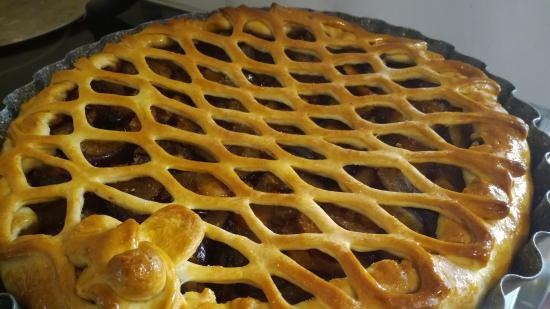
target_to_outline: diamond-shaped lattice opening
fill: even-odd
[[[53,200],[42,202],[25,204],[24,206],[32,210],[36,216],[36,221],[30,226],[25,229],[21,234],[38,234],[57,235],[63,230],[67,209],[67,201],[63,198]]]
[[[440,86],[440,83],[423,78],[409,78],[411,79],[399,80],[394,80],[394,82],[405,88],[432,88]]]
[[[173,169],[168,170],[174,178],[183,186],[189,190],[201,195],[223,197],[229,197],[234,196],[233,191],[225,184],[217,178],[209,173],[205,172],[185,171]]]
[[[278,88],[282,87],[282,85],[278,80],[277,78],[267,74],[253,72],[245,69],[243,69],[242,72],[247,80],[252,84],[261,87],[271,87]]]
[[[419,172],[420,172],[427,178],[434,183],[441,187],[449,190],[458,192],[462,192],[466,186],[464,178],[462,168],[452,165],[431,162],[429,163],[419,163],[413,164]]]
[[[94,104],[90,104],[85,106],[85,111],[87,122],[92,126],[100,129],[120,131],[129,131],[133,132],[141,130],[141,123],[134,111],[126,107]]]
[[[144,214],[140,214],[116,204],[103,198],[92,192],[86,192],[84,195],[84,201],[81,214],[81,219],[93,215],[106,215],[117,219],[118,220],[123,222],[129,219],[133,219],[140,223],[144,221],[150,215]]]
[[[219,108],[237,110],[237,111],[248,112],[248,111],[244,105],[238,100],[234,98],[229,98],[210,95],[204,95],[205,99],[212,105]]]
[[[192,120],[175,113],[166,110],[155,106],[151,106],[151,112],[155,120],[160,123],[176,128],[194,133],[205,134],[205,132],[202,127]]]
[[[240,133],[244,133],[254,135],[259,135],[261,134],[257,130],[252,127],[242,123],[219,119],[214,119],[215,123],[219,126],[227,130]]]
[[[431,210],[419,208],[394,206],[383,205],[383,207],[389,214],[393,216],[407,227],[416,232],[430,237],[435,237],[438,224],[439,213]]]
[[[206,210],[198,209],[193,210],[200,216],[203,221],[207,222],[225,230],[231,233],[238,235],[243,236],[257,243],[261,243],[260,242],[259,238],[252,232],[246,223],[243,217],[233,212],[227,211]]]
[[[389,252],[381,250],[363,252],[359,251],[351,250],[363,267],[367,268],[374,263],[379,261],[386,260],[386,259],[399,261],[403,259]]]
[[[288,124],[275,123],[267,122],[268,125],[274,130],[282,133],[298,135],[305,135],[305,132],[300,128],[296,126]]]
[[[349,125],[342,121],[335,119],[329,118],[311,117],[310,119],[317,125],[322,128],[330,130],[352,130],[352,129]]]
[[[294,191],[287,184],[274,174],[268,171],[249,171],[235,170],[235,171],[242,181],[255,190],[263,192],[274,193],[291,193]]]
[[[242,171],[236,170],[236,172],[241,179],[249,186],[258,191],[273,193],[289,193],[293,192],[291,188],[273,173],[266,171],[256,171],[252,172],[248,171]]]
[[[227,211],[209,210],[197,209],[193,209],[193,211],[199,215],[203,221],[204,221],[211,224],[221,228],[223,227],[232,214],[231,212]]]
[[[180,289],[181,293],[184,294],[191,291],[199,293],[208,288],[214,292],[217,303],[225,303],[238,298],[252,298],[264,302],[268,301],[262,290],[249,284],[241,283],[229,283],[225,284],[221,283],[209,283],[195,282],[191,281],[183,284]]]
[[[68,158],[67,156],[61,149],[57,148],[55,150],[54,148],[52,155],[55,157],[67,160]]]
[[[365,49],[361,48],[363,47],[348,45],[330,45],[332,46],[327,46],[326,49],[331,53],[335,54],[352,53],[366,53]]]
[[[363,252],[353,251],[355,256],[384,290],[395,293],[410,293],[414,292],[419,288],[420,284],[419,276],[411,261],[399,257],[385,251],[377,251]]]
[[[251,240],[257,243],[261,243],[259,239],[250,229],[246,223],[243,217],[239,215],[234,213],[230,213],[228,219],[223,227],[223,229],[234,234],[240,235],[246,237]]]
[[[355,85],[351,86],[347,86],[345,87],[352,95],[357,96],[376,95],[380,95],[389,94],[390,92],[383,87],[382,86],[360,85]]]
[[[292,107],[285,103],[280,101],[272,100],[267,99],[255,98],[257,102],[263,105],[264,106],[274,110],[288,111],[292,111],[294,110]]]
[[[297,40],[312,42],[316,41],[315,35],[306,26],[297,24],[288,24],[284,26],[284,30],[286,34],[290,39]]]
[[[313,221],[303,213],[296,209],[291,207],[276,205],[268,205],[250,204],[251,208],[258,219],[269,229],[275,233],[285,235],[307,233],[320,233],[320,231]]]
[[[102,70],[118,73],[136,75],[134,74],[138,74],[138,72],[136,68],[133,63],[130,62],[123,59],[117,58],[117,59],[101,67]]]
[[[390,68],[397,69],[406,68],[416,66],[416,62],[409,55],[405,54],[389,54],[383,53],[385,54],[380,55],[381,60],[383,61],[386,66]]]
[[[405,117],[397,110],[390,107],[384,106],[364,106],[356,109],[356,113],[362,118],[370,122],[382,124],[389,123],[400,122],[405,120]]]
[[[333,139],[327,139],[327,141],[339,147],[350,150],[363,151],[369,151],[369,149],[361,142],[356,140],[350,139],[341,140]]]
[[[432,127],[434,131],[444,139],[448,143],[453,145],[457,147],[466,149],[474,146],[483,145],[484,141],[482,137],[474,135],[474,126],[470,124],[449,125],[437,124]]]
[[[335,67],[341,74],[348,75],[366,74],[375,72],[371,64],[367,62],[362,62],[364,63],[349,63],[338,65]]]
[[[152,177],[138,177],[129,180],[116,182],[112,183],[108,183],[107,185],[125,193],[132,195],[145,200],[153,201],[161,203],[169,203],[173,201],[173,198],[163,185]]]
[[[302,266],[316,275],[326,280],[331,280],[337,278],[342,278],[346,276],[338,261],[331,256],[317,249],[311,249],[307,250],[288,250],[282,252]]]
[[[190,259],[190,262],[204,266],[240,267],[247,265],[250,261],[237,250],[227,244],[205,237],[201,242],[195,252]]]
[[[387,206],[383,206],[386,211],[412,230],[423,235],[444,241],[458,243],[472,243],[473,237],[469,229],[462,224],[451,218],[434,211],[427,209],[409,207]]]
[[[315,160],[322,160],[327,158],[322,154],[315,151],[309,148],[300,146],[292,145],[279,144],[281,143],[277,144],[284,150],[289,153],[295,156],[301,157],[306,159]]]
[[[74,129],[72,117],[68,115],[64,114],[57,114],[53,116],[53,118],[49,120],[48,124],[50,133],[48,134],[53,135],[63,135],[70,134],[72,133]]]
[[[284,51],[287,57],[292,60],[298,62],[321,62],[321,60],[319,56],[313,51],[298,49],[291,49],[289,48]]]
[[[167,88],[161,86],[153,85],[157,91],[165,97],[182,103],[189,106],[193,107],[197,107],[193,101],[189,96],[182,92]]]
[[[149,47],[163,50],[178,54],[184,55],[185,53],[180,44],[175,40],[171,38],[163,35],[161,39],[152,40],[149,46]]]
[[[294,168],[295,171],[300,178],[308,184],[314,187],[325,190],[331,191],[340,192],[344,191],[340,185],[337,181],[331,178],[298,168]]]
[[[33,187],[39,187],[63,183],[69,182],[72,178],[69,172],[62,168],[54,166],[48,165],[40,161],[33,159],[29,159],[25,158],[22,160],[22,164],[26,170],[25,172],[25,176],[28,184]]]
[[[194,144],[170,140],[157,140],[156,143],[164,150],[171,155],[183,158],[189,160],[203,162],[218,162],[216,156],[208,150],[201,146]]]
[[[233,26],[231,23],[225,16],[221,15],[217,15],[214,17],[210,17],[206,25],[206,30],[213,33],[225,36],[231,36],[233,32]]]
[[[370,233],[381,234],[386,232],[377,225],[368,217],[356,211],[350,209],[343,206],[332,203],[316,202],[327,214],[334,222],[343,228],[352,231],[366,233]]]
[[[224,145],[227,149],[229,151],[234,154],[238,156],[245,157],[262,159],[271,160],[275,160],[275,159],[272,154],[265,150],[260,149],[247,146],[237,145]]]
[[[94,79],[90,84],[91,87],[95,92],[102,93],[118,95],[127,96],[134,96],[138,94],[139,90],[135,88],[112,81]]]
[[[203,66],[198,66],[198,68],[200,72],[203,76],[206,79],[213,82],[232,87],[236,87],[236,85],[232,79],[226,74],[223,72],[219,71]]]
[[[290,73],[291,76],[297,81],[303,83],[330,83],[331,81],[324,76],[325,75],[317,74],[296,73]]]
[[[77,84],[73,84],[71,88],[61,93],[60,97],[58,99],[61,101],[70,101],[75,100],[79,98],[79,89]]]
[[[376,168],[360,165],[349,165],[344,167],[344,170],[353,177],[364,184],[368,186],[376,189],[397,192],[414,193],[418,193],[419,191],[407,178],[399,169],[386,167],[380,168]]]
[[[246,56],[256,61],[270,64],[274,64],[275,62],[272,56],[269,52],[262,51],[247,43],[243,42],[239,42],[238,45],[239,47]]]
[[[306,300],[313,298],[313,295],[287,280],[277,276],[272,275],[272,279],[278,289],[283,297],[290,305],[294,305]]]
[[[270,41],[274,41],[275,39],[271,30],[266,24],[258,20],[254,20],[246,23],[243,28],[243,32],[264,40]]]
[[[92,165],[96,167],[108,167],[132,165],[136,165],[143,164],[150,161],[150,157],[144,149],[138,145],[132,143],[113,141],[91,140],[88,140],[81,142],[80,147],[85,159]]]
[[[330,94],[311,94],[307,95],[303,94],[300,94],[300,98],[307,102],[307,103],[317,105],[336,105],[340,104],[340,102]]]
[[[223,61],[227,62],[231,62],[231,58],[230,57],[225,51],[223,48],[211,43],[195,39],[194,38],[193,42],[196,49],[201,53],[209,57],[210,57]]]
[[[170,60],[165,59],[161,59],[146,57],[145,59],[147,64],[152,71],[157,74],[165,77],[170,79],[186,83],[191,83],[191,78],[185,69],[183,68],[175,62]]]
[[[437,98],[438,99],[424,100],[418,100],[408,99],[409,102],[418,110],[426,114],[430,113],[443,112],[461,112],[464,110],[460,107],[459,107],[445,99]]]
[[[386,134],[378,136],[378,139],[388,145],[399,148],[406,149],[412,151],[430,151],[434,149],[420,141],[414,138],[400,134]]]

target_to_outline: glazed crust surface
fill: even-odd
[[[11,123],[0,157],[0,273],[5,287],[29,308],[349,308],[473,308],[508,269],[511,259],[528,232],[531,189],[526,124],[503,109],[497,101],[500,86],[478,69],[429,51],[425,42],[373,33],[337,17],[274,5],[269,11],[243,7],[222,9],[205,20],[175,19],[163,24],[154,23],[89,57],[76,60],[73,69],[54,73],[49,86],[23,105],[19,116]],[[208,257],[216,247],[231,258]]]

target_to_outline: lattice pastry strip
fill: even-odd
[[[22,107],[21,114],[12,124],[0,158],[1,233],[0,270],[6,286],[28,306],[133,308],[244,307],[367,308],[456,307],[475,304],[488,286],[503,273],[510,259],[501,257],[515,248],[526,230],[529,182],[525,124],[504,112],[496,101],[499,86],[477,69],[430,52],[424,42],[370,33],[354,24],[327,15],[275,6],[266,11],[246,8],[224,9],[204,21],[182,19],[151,25],[89,57],[76,60],[73,69],[54,74],[50,85]],[[34,277],[32,286],[22,279]]]

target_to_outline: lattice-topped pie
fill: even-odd
[[[497,102],[499,86],[478,69],[428,51],[424,42],[368,32],[356,24],[318,13],[275,6],[267,11],[242,7],[224,9],[205,20],[178,19],[150,25],[91,56],[76,60],[72,69],[54,73],[50,85],[23,105],[19,116],[12,122],[0,158],[0,271],[4,286],[29,308],[341,308],[471,308],[508,268],[514,251],[526,235],[531,191],[525,123],[506,113]]]

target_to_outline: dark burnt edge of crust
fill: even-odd
[[[490,78],[496,81],[501,86],[501,92],[498,97],[498,101],[509,113],[518,117],[525,121],[529,126],[528,142],[531,153],[531,166],[534,187],[533,204],[531,232],[531,239],[520,251],[515,258],[512,267],[512,273],[505,275],[486,297],[483,305],[488,305],[492,308],[504,308],[504,286],[511,281],[527,281],[536,279],[543,271],[544,264],[537,240],[549,235],[550,223],[550,135],[538,128],[541,118],[539,111],[534,107],[514,96],[515,86],[507,80],[490,73],[486,70],[486,64],[479,60],[456,51],[454,46],[446,42],[426,37],[420,32],[409,28],[392,25],[378,19],[363,17],[358,17],[338,12],[321,12],[358,24],[370,32],[386,34],[425,41],[428,45],[428,50],[441,54],[447,59],[462,61],[480,69]],[[13,91],[4,98],[0,104],[0,144],[3,144],[9,124],[18,114],[21,105],[46,87],[49,83],[54,72],[72,68],[73,64],[78,58],[92,55],[101,51],[107,43],[120,41],[123,36],[136,33],[153,23],[166,23],[173,19],[183,18],[194,19],[205,19],[217,11],[205,13],[186,13],[171,18],[143,23],[134,28],[112,33],[103,37],[99,41],[81,46],[71,51],[61,60],[44,67],[35,73],[31,82]],[[313,12],[315,10],[305,9]]]

